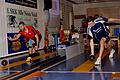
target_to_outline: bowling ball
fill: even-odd
[[[94,55],[90,55],[89,58],[89,60],[95,60],[95,56]]]
[[[1,64],[4,66],[6,66],[8,63],[8,61],[6,60],[2,60]]]

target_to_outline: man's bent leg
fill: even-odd
[[[94,42],[92,38],[90,41],[90,43],[91,55],[94,55]]]
[[[33,42],[31,38],[29,41],[29,55],[26,61],[31,61],[32,59],[33,48],[32,43],[33,45]]]
[[[100,41],[100,48],[99,55],[95,63],[95,65],[97,65],[101,64],[101,60],[104,49],[106,38],[102,37]]]

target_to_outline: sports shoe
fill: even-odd
[[[32,58],[30,57],[28,57],[26,61],[28,62],[32,61]]]
[[[113,48],[110,52],[109,58],[113,58],[113,56],[115,52],[115,50]]]
[[[95,66],[95,68],[99,71],[101,71],[101,69],[102,71],[101,66]]]
[[[95,65],[100,65],[101,63],[101,58],[97,58],[96,63],[95,61]]]

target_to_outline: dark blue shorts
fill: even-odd
[[[94,43],[100,43],[100,41],[103,37],[106,38],[106,42],[105,40],[106,44],[108,41],[109,43],[110,37],[106,35],[107,36],[103,36],[96,38],[92,38],[92,37],[88,35],[88,39],[91,40],[89,39],[93,39]]]

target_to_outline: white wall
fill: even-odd
[[[111,2],[105,2],[95,3],[87,4],[83,4],[75,5],[74,3],[73,7],[74,15],[87,15],[87,8],[91,8],[104,7],[113,7],[120,6],[120,1],[115,1]]]
[[[5,4],[4,0],[0,0],[0,17],[1,15],[0,22],[0,56],[2,56],[7,53],[7,39],[6,41],[7,36],[6,32],[7,28],[4,26],[6,26],[5,23],[5,15],[4,17],[5,13],[5,5],[3,4]]]
[[[83,4],[79,4],[77,5],[73,4],[73,9],[74,15],[88,15],[87,10],[88,9],[93,8],[97,8],[95,9],[100,8],[107,8],[116,7],[114,8],[119,7],[120,7],[120,1],[115,2],[115,1],[111,2],[107,2],[93,3]],[[81,19],[74,19],[74,23],[75,27],[81,27]],[[99,14],[97,12],[101,12],[99,11],[98,10],[95,14]],[[114,14],[115,16],[114,11],[112,14],[111,12],[111,15]],[[109,17],[105,15],[105,14],[103,15],[107,17]],[[89,9],[89,11],[90,11],[90,10]],[[118,12],[119,14],[119,11]],[[101,14],[100,13],[100,15],[101,15]],[[92,15],[91,14],[91,16],[92,16]],[[117,17],[115,17],[115,18],[116,18]]]

